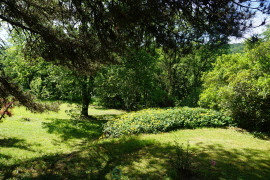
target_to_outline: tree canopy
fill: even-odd
[[[266,13],[270,13],[270,6],[267,1],[261,0],[254,4],[253,1],[243,0],[217,0],[213,1],[197,0],[182,0],[178,1],[170,0],[165,1],[143,0],[125,1],[127,0],[96,0],[92,1],[84,0],[0,0],[0,14],[1,24],[7,23],[10,30],[18,32],[21,36],[25,36],[26,43],[24,49],[26,54],[32,58],[41,57],[46,61],[50,61],[58,65],[62,65],[80,73],[90,75],[95,73],[102,64],[117,63],[125,55],[132,50],[137,49],[143,46],[155,45],[164,49],[170,49],[184,53],[197,42],[201,44],[209,42],[214,43],[226,42],[229,36],[235,36],[240,37],[243,31],[252,26],[251,18],[254,17],[257,10]],[[1,82],[1,88],[12,88]],[[266,22],[262,20],[262,25]]]
[[[200,0],[160,1],[147,1],[143,0],[127,1],[122,0],[118,1],[113,0],[105,1],[97,0],[93,1],[81,0],[7,0],[1,0],[0,19],[8,23],[14,28],[18,30],[23,30],[28,38],[26,46],[28,51],[29,49],[33,55],[38,55],[49,61],[68,66],[70,69],[84,70],[88,73],[94,71],[100,64],[117,62],[119,55],[123,54],[132,46],[138,47],[147,44],[147,42],[153,40],[157,45],[170,48],[177,46],[187,46],[193,41],[205,42],[211,40],[216,41],[224,41],[229,36],[241,36],[241,32],[252,25],[251,19],[255,14],[255,10],[259,10],[263,12],[269,12],[270,8],[266,1],[261,0],[257,7],[251,4],[252,1],[241,0],[237,1],[227,0],[208,1]]]

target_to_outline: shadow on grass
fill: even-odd
[[[205,145],[202,143],[196,145],[196,149],[193,150],[197,153],[196,158],[197,162],[205,162],[203,163],[198,163],[197,170],[200,174],[204,175],[205,178],[214,179],[251,179],[249,180],[258,179],[269,179],[270,175],[270,156],[269,151],[265,150],[266,151],[256,149],[252,149],[252,147],[248,149],[232,149],[228,150],[220,144],[209,145]],[[210,163],[211,159],[212,160],[216,161],[216,166],[211,168]]]
[[[102,131],[103,125],[107,121],[97,120],[76,120],[64,119],[60,119],[54,118],[56,119],[47,119],[52,121],[50,122],[43,122],[43,128],[47,129],[49,133],[53,133],[58,134],[62,137],[63,140],[75,139],[73,138],[81,139],[94,140],[101,136],[102,135]]]
[[[129,138],[123,138],[119,140],[114,140],[92,143],[83,147],[80,151],[74,152],[70,154],[60,154],[33,159],[22,163],[10,166],[4,166],[0,172],[0,179],[2,174],[4,179],[10,178],[27,179],[99,179],[97,180],[106,179],[111,179],[111,171],[116,167],[124,167],[127,169],[123,170],[123,177],[127,177],[131,178],[136,177],[142,179],[148,178],[153,179],[160,179],[162,176],[164,171],[167,171],[168,167],[168,147],[163,147],[151,140],[140,140],[136,137]],[[147,156],[147,159],[144,163],[145,172],[141,172],[140,167],[136,167],[136,162],[139,162],[142,158]],[[156,148],[160,150],[155,151]],[[161,169],[161,176],[159,170]],[[165,158],[165,161],[161,160]]]
[[[145,140],[135,136],[127,138],[113,139],[88,144],[78,151],[68,154],[60,154],[33,159],[23,163],[11,166],[5,166],[2,171],[4,179],[13,177],[20,179],[101,179],[111,179],[111,172],[116,167],[122,170],[122,179],[165,179],[166,177],[172,179],[179,179],[174,169],[169,162],[169,157],[176,158],[174,145],[162,144],[154,140]],[[191,169],[194,173],[192,179],[268,179],[270,176],[270,159],[269,152],[260,150],[251,149],[235,149],[227,150],[221,144],[206,145],[201,143],[191,147],[191,158],[192,162]],[[210,160],[216,160],[216,166],[210,166]]]
[[[2,138],[4,139],[0,139],[0,147],[5,148],[17,148],[30,151],[34,151],[29,148],[31,145],[27,143],[26,142],[24,139],[14,138]],[[0,153],[0,157],[1,159],[1,155]],[[2,156],[4,156],[3,154]]]
[[[266,140],[270,141],[270,132],[266,133],[264,132],[252,131],[248,131],[248,130],[237,127],[229,127],[231,128],[238,132],[243,133],[248,133],[255,137],[256,138],[264,140]]]

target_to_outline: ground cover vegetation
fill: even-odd
[[[270,103],[270,25],[263,34],[253,36],[241,44],[228,45],[230,36],[241,37],[245,30],[253,27],[252,19],[257,13],[270,14],[270,2],[262,0],[255,2],[246,0],[190,1],[129,1],[45,0],[1,0],[0,5],[0,25],[9,35],[8,39],[2,40],[0,45],[0,179],[113,179],[120,175],[122,179],[268,179],[270,175],[269,167]],[[261,25],[268,21],[263,19]]]
[[[14,115],[6,118],[4,122],[0,124],[0,140],[1,144],[0,149],[0,163],[1,161],[0,179],[74,179],[111,179],[112,175],[112,170],[117,166],[122,172],[122,179],[129,179],[137,178],[146,179],[180,179],[182,173],[178,174],[181,161],[177,160],[179,154],[181,159],[181,151],[177,153],[177,149],[181,147],[186,155],[187,144],[189,144],[189,159],[190,165],[188,169],[192,172],[190,177],[200,179],[268,179],[270,173],[269,168],[270,157],[269,152],[270,148],[269,141],[256,138],[248,132],[238,128],[205,128],[180,130],[154,134],[144,134],[136,136],[122,136],[118,138],[102,138],[103,132],[103,126],[107,121],[78,119],[72,121],[65,111],[77,105],[61,104],[59,112],[39,113],[32,113],[28,111],[23,107],[15,107],[13,110]],[[90,106],[89,111],[89,115],[104,119],[106,115],[109,119],[114,115],[120,115],[123,111],[106,109],[95,106]],[[215,166],[211,165],[211,160],[215,161]]]
[[[226,126],[233,125],[232,119],[219,112],[200,108],[193,108],[183,107],[185,108],[161,109],[146,109],[136,112],[129,113],[121,115],[114,120],[107,123],[104,128],[104,135],[109,136],[118,137],[122,135],[132,134],[147,133],[158,133],[171,131],[177,129],[191,128],[192,129],[202,127],[222,127]]]

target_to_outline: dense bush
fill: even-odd
[[[237,120],[240,127],[252,130],[270,132],[270,60],[270,42],[264,42],[259,44],[254,45],[253,49],[249,49],[243,54],[224,55],[217,60],[213,70],[204,76],[204,85],[205,89],[200,97],[200,105],[203,107],[207,107],[224,110]]]
[[[165,132],[177,129],[184,128],[212,127],[220,127],[232,124],[232,119],[217,111],[210,110],[199,108],[191,108],[185,107],[183,108],[161,109],[147,109],[136,112],[127,113],[122,115],[115,119],[106,123],[104,129],[104,133],[107,137],[110,136],[117,137],[126,134],[151,133]]]

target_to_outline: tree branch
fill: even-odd
[[[4,21],[5,21],[14,26],[16,26],[26,30],[30,31],[34,33],[37,33],[38,35],[39,32],[31,28],[27,27],[20,23],[19,22],[15,22],[8,18],[0,14],[0,18]]]
[[[8,105],[3,113],[0,118],[0,123],[2,119],[3,118],[4,118],[6,112],[8,112],[8,110],[13,104],[13,102],[10,102],[9,105]]]

